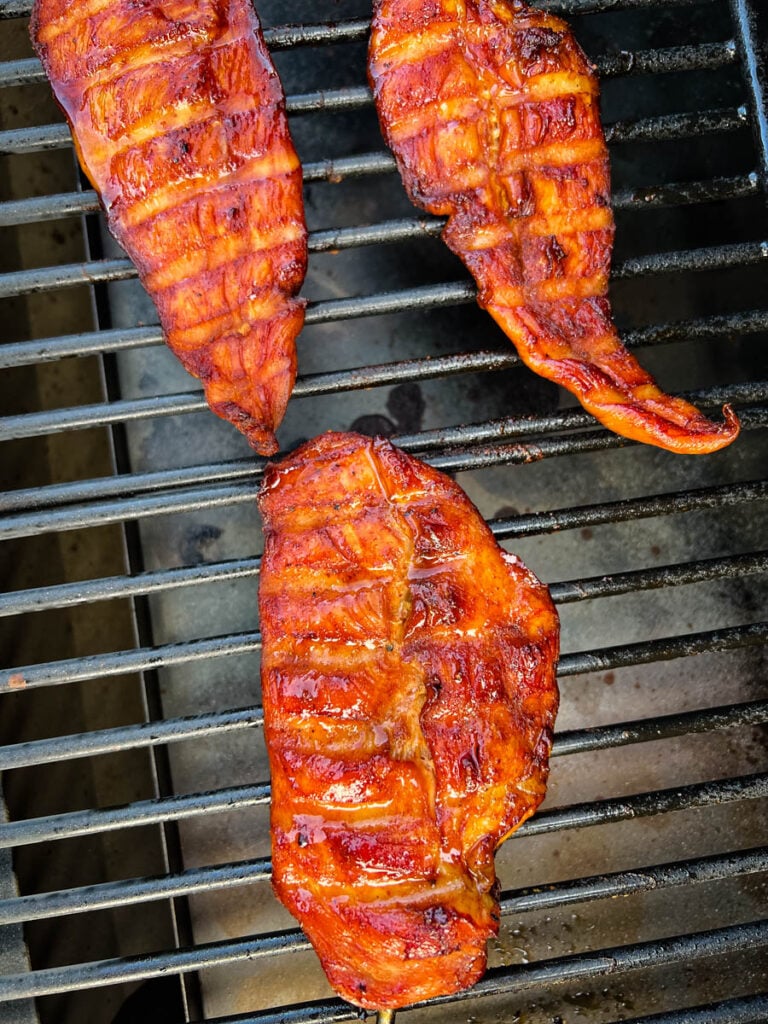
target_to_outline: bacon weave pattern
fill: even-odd
[[[664,394],[619,340],[607,298],[614,225],[610,202],[608,154],[599,118],[597,77],[564,21],[516,0],[375,0],[368,69],[383,133],[393,151],[410,200],[430,213],[450,217],[442,237],[474,275],[479,287],[478,300],[511,339],[523,361],[537,373],[569,389],[600,422],[621,435],[680,453],[701,454],[718,450],[734,440],[740,428],[732,408],[724,407],[725,423],[715,424],[684,400]]]
[[[202,380],[210,409],[239,428],[258,452],[271,455],[278,449],[273,432],[282,418],[296,375],[295,339],[303,324],[304,302],[296,297],[306,271],[307,247],[300,165],[289,135],[282,88],[266,47],[250,0],[165,0],[149,3],[132,0],[36,0],[31,21],[32,40],[71,128],[80,162],[99,195],[112,233],[137,266],[141,280],[157,306],[167,343],[189,372]]]
[[[268,469],[258,502],[265,522],[265,549],[261,567],[262,693],[272,781],[273,888],[308,934],[334,987],[348,1001],[367,1008],[394,1008],[473,985],[485,970],[487,939],[499,929],[494,850],[543,800],[557,699],[558,618],[547,590],[515,557],[503,551],[464,492],[451,480],[381,439],[333,433],[319,437]]]

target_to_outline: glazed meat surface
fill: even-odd
[[[621,343],[611,317],[607,295],[614,226],[611,212],[608,155],[599,118],[597,77],[564,21],[514,0],[375,0],[368,69],[383,133],[394,152],[410,200],[429,212],[450,217],[442,237],[477,279],[479,300],[511,339],[524,362],[541,375],[569,389],[596,418],[619,434],[682,453],[706,453],[724,447],[738,435],[738,422],[731,408],[724,408],[725,424],[714,424],[684,400],[664,394]]]
[[[161,0],[151,3],[128,0],[36,0],[31,23],[32,39],[71,127],[81,164],[99,194],[112,233],[137,266],[141,280],[155,302],[167,342],[189,372],[202,380],[211,410],[238,426],[258,452],[272,455],[278,448],[273,434],[284,413],[296,374],[295,338],[303,324],[304,303],[296,297],[306,271],[306,242],[300,166],[288,132],[282,88],[263,41],[250,0]]]
[[[268,470],[258,499],[266,530],[261,572],[262,692],[272,779],[273,884],[277,895],[300,921],[336,990],[348,1001],[367,1008],[393,1008],[470,986],[485,971],[486,941],[499,928],[493,851],[543,800],[557,700],[558,619],[547,590],[515,557],[503,551],[459,485],[381,439],[330,433],[313,440]]]

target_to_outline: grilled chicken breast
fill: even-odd
[[[296,373],[295,338],[303,324],[304,302],[296,297],[306,270],[306,239],[300,166],[289,135],[282,88],[269,56],[250,0],[160,0],[150,3],[127,0],[35,0],[31,24],[32,40],[71,128],[82,166],[99,194],[112,233],[137,266],[141,280],[157,306],[167,343],[190,372],[202,380],[211,410],[238,426],[258,452],[272,455],[278,448],[273,434],[284,413]]]
[[[610,204],[608,155],[599,118],[597,77],[564,21],[516,0],[375,0],[368,69],[383,133],[393,151],[411,201],[431,213],[450,217],[442,237],[476,277],[480,303],[510,337],[523,361],[537,373],[569,389],[598,420],[621,435],[674,451],[693,454],[712,452],[730,443],[740,431],[735,413],[725,406],[725,424],[714,424],[684,400],[664,394],[621,343],[611,317],[607,294],[614,225]]]
[[[265,526],[265,546],[261,569],[262,691],[272,778],[273,886],[310,938],[334,987],[345,999],[366,1008],[394,1008],[472,985],[485,971],[486,941],[499,928],[493,851],[537,807],[544,795],[557,697],[558,619],[547,590],[515,557],[501,550],[475,508],[456,483],[381,439],[330,433],[306,444],[281,463],[269,467],[258,499]]]

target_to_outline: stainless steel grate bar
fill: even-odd
[[[97,601],[150,595],[173,589],[258,576],[261,558],[253,557],[224,562],[178,567],[147,572],[136,576],[114,576],[8,592],[0,595],[0,616],[20,615],[63,607],[72,607]],[[550,584],[550,591],[555,601],[562,604],[632,592],[741,576],[763,571],[768,567],[768,551],[710,559]]]
[[[697,1007],[636,1018],[623,1018],[613,1024],[764,1024],[768,1017],[768,994],[734,999]],[[287,1016],[282,1011],[240,1015],[236,1017],[220,1017],[207,1019],[206,1024],[341,1024],[359,1019],[359,1015],[346,1004],[340,1002],[323,1001],[314,1004],[292,1008]]]
[[[211,483],[250,481],[256,486],[262,478],[264,461],[254,458],[89,479],[37,488],[18,489],[0,494],[0,512],[31,511],[118,496],[122,499],[165,490]],[[479,423],[429,429],[410,434],[393,434],[397,444],[405,450],[423,453],[435,452],[437,458],[447,449],[512,439],[535,437],[536,450],[542,458],[548,454],[544,436],[594,427],[596,420],[578,406],[548,414],[506,418]],[[127,422],[143,415],[161,415],[165,409],[176,413],[190,411],[187,403],[203,401],[198,393],[158,397],[159,412],[153,410],[151,398],[61,411],[63,416],[88,413],[92,409],[101,419],[92,418],[86,425],[103,425],[108,422]],[[768,398],[768,382],[754,381],[748,383],[683,393],[683,397],[700,407],[720,409],[724,404],[758,403]],[[342,383],[368,388],[394,382],[387,366],[380,377],[371,366],[361,382],[341,372],[311,377],[311,395],[335,393]],[[420,372],[407,374],[403,379],[422,380],[429,376],[446,376],[457,371],[457,365],[449,356],[435,366],[431,360],[419,364]],[[309,397],[300,380],[294,398]],[[110,420],[113,404],[123,411],[123,416]],[[488,353],[495,366],[506,356]],[[566,439],[556,439],[556,446],[572,443]],[[588,439],[602,436],[593,432]]]
[[[254,653],[260,649],[261,637],[257,630],[221,636],[87,656],[5,669],[0,676],[0,689],[27,689],[53,685],[63,685],[90,679],[99,679],[220,657]],[[561,655],[557,672],[560,677],[668,660],[693,654],[726,650],[764,644],[768,635],[768,622],[757,623],[609,647],[598,650]]]
[[[765,51],[765,41],[768,24],[765,5],[754,0],[729,0],[736,45],[744,79],[749,91],[753,130],[763,188],[768,200],[768,56]]]
[[[0,748],[0,769],[4,770],[114,753],[133,748],[145,748],[173,742],[181,742],[263,725],[263,712],[259,706],[158,721],[16,744]],[[768,719],[768,700],[712,708],[579,730],[559,732],[555,738],[553,756],[581,753],[691,734],[766,723]]]
[[[657,74],[698,70],[713,70],[735,63],[737,56],[735,40],[730,39],[714,43],[693,44],[643,51],[624,51],[596,56],[593,61],[601,78],[605,79],[638,74]],[[52,124],[40,125],[0,131],[0,154],[7,155],[40,152],[72,145],[72,141],[68,125],[62,121]],[[336,111],[355,109],[372,104],[372,95],[365,86],[325,90],[286,97],[286,108],[289,113],[297,114],[321,110]]]
[[[748,125],[749,119],[745,106],[643,118],[606,125],[606,137],[610,143],[641,141],[669,141],[736,131]],[[100,207],[95,191],[86,191],[0,202],[0,226],[10,226],[99,211]],[[396,169],[389,153],[371,154],[379,161],[363,167],[357,173],[379,173]],[[304,164],[304,175],[308,181],[324,177],[335,178],[336,174],[323,172],[326,162]],[[613,204],[621,208],[623,203],[629,203],[625,193],[620,192],[613,196]],[[747,184],[735,185],[743,179],[733,179],[733,188],[752,189],[751,175],[746,178]],[[664,190],[676,190],[682,197],[686,186],[682,184],[664,186]]]
[[[641,141],[668,141],[733,132],[738,130],[749,123],[748,109],[742,105],[735,109],[725,108],[654,116],[638,119],[615,122],[605,126],[606,139],[610,143],[625,143]]]
[[[309,304],[305,321],[307,325],[436,305],[470,302],[476,296],[476,287],[467,280],[431,286],[345,299],[317,301]],[[612,278],[622,280],[654,274],[721,270],[752,265],[768,258],[768,240],[756,240],[687,250],[656,253],[626,259],[613,267]],[[136,276],[136,270],[128,258],[120,258],[10,272],[0,276],[0,298],[43,292],[51,289],[122,280]],[[432,222],[428,224],[416,221],[408,229],[412,238],[439,234],[439,224]],[[373,244],[391,239],[377,236],[378,227],[366,234],[355,228],[357,239],[369,238],[373,241],[357,241],[352,244]],[[398,222],[397,231],[403,232],[402,222]]]
[[[145,748],[193,738],[200,738],[263,725],[263,712],[259,706],[215,712],[188,717],[170,718],[79,734],[4,746],[0,748],[0,770],[52,763],[75,758],[108,754],[135,748]]]
[[[191,869],[179,874],[136,879],[21,897],[0,901],[0,924],[4,925],[130,905],[159,899],[192,895],[196,893],[265,881],[271,876],[268,859],[256,859],[242,862]],[[703,883],[768,871],[768,846],[754,849],[556,883],[545,887],[535,887],[506,891],[501,894],[500,907],[502,915],[520,914],[683,885]]]
[[[179,512],[213,508],[253,501],[256,495],[261,467],[253,469],[253,478],[234,483],[217,483],[170,492],[142,495],[128,503],[124,500],[106,500],[55,508],[44,511],[27,511],[0,518],[0,540],[33,535],[43,532],[76,529]],[[469,469],[502,465],[520,465],[548,458],[593,451],[612,450],[633,443],[604,430],[552,438],[543,437],[529,444],[503,442],[470,448],[460,452],[427,456],[425,460],[443,471],[457,472]],[[739,413],[743,430],[757,429],[768,425],[768,406],[740,408]],[[513,521],[512,530],[524,530],[537,520],[519,516]],[[498,536],[508,525],[490,523]],[[553,523],[562,522],[556,513],[551,513]],[[737,484],[733,494],[743,494]],[[534,532],[538,532],[538,526],[533,525]]]
[[[0,347],[0,368],[54,361],[71,356],[86,356],[105,352],[115,352],[163,344],[163,338],[161,328],[157,325],[152,327],[122,328],[90,332],[74,335],[43,338],[20,342],[8,342]]]
[[[621,1024],[760,1024],[768,1018],[768,993],[725,1001],[709,1005],[629,1019],[625,1019]]]
[[[553,749],[553,756],[564,756],[574,753],[582,753],[692,734],[768,723],[768,700],[705,709],[578,730],[563,731],[556,734]]]
[[[678,586],[718,579],[737,577],[768,570],[768,551],[749,554],[739,555],[668,565],[613,574],[606,574],[585,579],[550,584],[550,593],[556,603],[563,604],[673,586]]]
[[[41,64],[37,58],[25,58],[0,62],[0,88],[5,87],[35,84],[47,80]]]
[[[261,858],[237,863],[202,867],[188,870],[176,875],[168,875],[97,884],[89,886],[26,896],[0,901],[0,925],[52,918],[78,913],[124,906],[160,899],[191,895],[195,893],[270,880],[270,864],[268,859]]]
[[[708,653],[764,644],[768,638],[768,622],[763,622],[642,642],[615,646],[596,651],[591,651],[562,655],[558,666],[558,676],[563,677],[590,672],[596,672],[684,657],[695,654]]]
[[[236,786],[210,792],[145,800],[117,807],[56,814],[41,818],[20,820],[0,825],[0,848],[8,849],[40,842],[64,839],[107,831],[169,822],[205,814],[217,813],[254,806],[263,806],[269,804],[269,785],[263,784]]]
[[[46,435],[51,433],[105,426],[110,424],[205,411],[207,404],[200,389],[194,391],[60,408],[0,418],[0,441]],[[398,379],[416,381],[448,376],[453,374],[509,368],[521,362],[512,349],[506,352],[472,354],[467,357],[447,357],[370,367],[363,371],[336,371],[298,379],[291,396],[295,399],[395,384]],[[452,437],[451,428],[434,432],[435,440],[401,440],[405,444],[428,446],[472,443],[507,436],[523,436],[542,431],[546,432],[596,426],[595,418],[569,411],[558,415],[522,420],[503,419],[468,428],[458,428]],[[695,404],[717,406],[726,403],[761,402],[767,397],[766,382],[756,381],[680,394]],[[0,496],[0,509],[17,506],[22,498],[21,493],[9,492],[7,496]],[[122,494],[129,482],[123,480]],[[189,469],[183,473],[189,478]]]
[[[736,59],[736,44],[731,38],[717,43],[697,43],[650,50],[623,51],[599,55],[594,58],[594,64],[600,77],[604,79],[633,75],[661,75],[673,72],[712,71],[732,65]],[[73,144],[69,127],[65,122],[0,130],[0,155],[40,153]],[[305,114],[314,111],[347,111],[373,104],[371,91],[365,86],[349,86],[339,89],[327,89],[285,97],[288,114]]]
[[[663,495],[533,513],[509,519],[491,520],[489,524],[496,537],[530,536],[553,531],[674,513],[720,507],[763,499],[768,496],[768,481],[749,481],[725,487],[703,488]],[[124,503],[104,502],[90,505],[0,519],[0,538],[32,535],[50,528],[69,529],[121,521],[120,506],[125,514]],[[162,495],[132,503],[131,514],[135,519],[176,510],[218,507],[227,504],[254,500],[256,488],[251,482],[198,490],[183,496]]]
[[[67,336],[57,336],[30,341],[6,343],[0,347],[0,368],[30,364],[72,356],[84,356],[101,352],[115,352],[163,344],[161,329],[157,326],[128,329],[114,329]],[[674,341],[716,337],[727,334],[752,333],[768,329],[768,309],[760,309],[651,326],[624,332],[623,339],[627,347],[658,344]],[[504,359],[503,353],[480,352],[465,353],[446,358],[469,363],[476,359]],[[389,366],[419,366],[427,360],[411,360]],[[355,374],[358,378],[367,372],[367,367],[345,372]],[[501,367],[501,363],[488,364],[487,369]],[[482,369],[487,367],[472,364],[469,369]],[[381,372],[381,367],[370,367],[371,372]],[[509,358],[516,359],[510,351]],[[390,382],[397,382],[393,376]]]
[[[695,959],[762,947],[768,940],[768,922],[762,921],[615,948],[582,954],[574,954],[538,963],[490,970],[475,987],[452,996],[431,1001],[430,1005],[441,1004],[508,993],[521,994],[530,990],[548,990],[553,985],[565,982],[583,984],[589,980],[607,976],[616,977],[633,970],[686,962]],[[298,1008],[269,1012],[248,1017],[242,1024],[293,1024],[294,1020],[300,1020],[307,1008]],[[319,1024],[338,1020],[339,1001],[329,1001],[315,1016],[303,1018]],[[222,1019],[215,1024],[230,1024]]]
[[[755,171],[749,174],[691,182],[675,182],[659,186],[655,185],[644,188],[622,189],[613,193],[612,202],[614,209],[625,210],[680,206],[750,197],[759,191],[759,180]],[[0,202],[0,227],[37,223],[100,211],[96,192],[90,191],[67,193]],[[320,235],[333,236],[339,232],[317,232],[310,236],[310,247],[314,241],[315,251],[326,251],[333,246],[319,248]],[[442,226],[443,220],[425,218],[428,224],[436,223]],[[406,237],[419,237],[407,233]],[[394,240],[387,237],[384,241]]]
[[[618,974],[643,967],[688,961],[692,958],[712,956],[719,953],[760,948],[768,943],[768,921],[755,922],[612,949],[572,955],[506,968],[491,969],[473,989],[430,1001],[431,1006],[512,991],[519,993],[538,986]],[[80,964],[0,977],[0,999],[30,998],[156,977],[170,972],[181,973],[308,949],[309,941],[299,932],[292,931],[196,946],[192,948]],[[293,1020],[289,1009],[273,1019],[283,1021]],[[252,1020],[267,1020],[267,1015],[258,1014]],[[351,1020],[358,1014],[350,1006]],[[335,1019],[322,1016],[318,1020]]]
[[[492,520],[489,524],[497,539],[507,539],[610,523],[623,522],[641,518],[697,511],[768,498],[768,481],[755,481],[720,487],[704,488],[664,495],[658,495],[556,510],[547,510],[505,519]]]

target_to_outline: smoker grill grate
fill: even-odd
[[[565,724],[557,732],[553,756],[553,800],[519,830],[520,846],[538,851],[520,871],[500,855],[505,945],[497,948],[489,974],[470,992],[397,1017],[442,1020],[610,1021],[632,1017],[624,986],[635,992],[635,1024],[728,1024],[768,1019],[764,912],[768,837],[757,809],[768,806],[768,764],[757,728],[768,721],[757,657],[768,639],[768,622],[758,621],[767,566],[765,451],[758,446],[768,419],[768,379],[755,351],[768,338],[766,38],[756,0],[563,0],[545,6],[569,16],[596,15],[583,21],[595,64],[620,91],[608,117],[607,134],[616,158],[614,205],[622,222],[613,274],[624,339],[670,379],[687,381],[685,396],[712,411],[727,401],[737,405],[743,431],[737,445],[694,469],[601,430],[585,412],[552,400],[550,391],[514,405],[514,416],[503,410],[526,370],[474,306],[475,288],[457,271],[436,240],[443,222],[407,215],[389,153],[376,148],[371,98],[362,74],[367,4],[346,0],[333,6],[336,23],[286,25],[266,29],[268,45],[285,59],[288,99],[309,188],[351,189],[346,207],[337,198],[308,200],[319,222],[312,231],[307,331],[391,323],[394,342],[326,362],[301,352],[305,365],[287,418],[286,437],[295,442],[332,399],[331,426],[346,427],[384,389],[452,387],[424,426],[423,416],[393,416],[390,433],[406,449],[459,474],[499,540],[508,541],[547,579],[563,615],[567,642],[560,664]],[[80,468],[71,478],[12,482],[0,493],[0,537],[12,559],[27,559],[41,540],[95,535],[116,526],[126,546],[124,570],[65,579],[42,568],[17,577],[0,599],[0,620],[34,629],[60,611],[84,619],[109,602],[127,602],[132,615],[131,645],[86,644],[72,656],[11,660],[0,677],[0,783],[9,782],[11,821],[0,823],[0,849],[13,849],[23,889],[7,895],[0,876],[0,925],[26,927],[32,968],[0,972],[0,1010],[36,998],[40,1020],[216,1020],[217,1024],[355,1020],[356,1011],[330,998],[315,978],[294,984],[291,963],[307,964],[307,941],[257,895],[246,933],[226,924],[216,932],[194,902],[230,891],[245,902],[264,890],[271,868],[261,849],[233,843],[229,860],[189,830],[195,821],[245,820],[268,804],[270,790],[258,772],[222,785],[217,772],[208,786],[188,774],[188,750],[214,744],[220,761],[260,742],[261,711],[254,685],[227,695],[228,667],[245,658],[252,679],[261,639],[252,615],[214,635],[190,604],[191,625],[175,631],[166,600],[244,584],[253,604],[259,566],[251,510],[264,465],[212,425],[200,391],[173,375],[168,390],[133,387],[131,356],[163,356],[157,325],[143,323],[121,304],[137,290],[135,269],[100,233],[95,194],[87,188],[0,200],[0,225],[23,233],[82,218],[86,258],[42,266],[11,265],[0,275],[0,297],[35,308],[69,294],[94,297],[96,329],[46,333],[0,344],[0,365],[8,373],[98,355],[105,378],[100,399],[61,405],[55,399],[0,416],[0,439],[36,452],[50,439],[106,428],[114,451],[113,473]],[[33,796],[30,814],[23,801],[48,770],[147,753],[152,795],[85,805]],[[75,841],[129,842],[124,836],[162,835],[156,871],[107,867],[56,885],[24,867],[27,850],[55,860]],[[116,726],[39,722],[35,703],[52,694],[120,692],[131,673],[141,678],[143,705]],[[139,926],[132,947],[106,943],[90,957],[87,939],[59,963],[35,937],[35,925],[64,929],[79,914],[114,914],[118,931],[131,911]],[[5,125],[0,97],[0,152],[5,160],[39,160],[71,146],[62,123]],[[237,543],[208,558],[206,545],[216,532],[199,535],[179,565],[165,547],[170,524],[196,516],[235,517]],[[173,1015],[127,1017],[119,1003],[159,979],[201,975],[203,996],[195,985],[180,985]],[[581,710],[567,680],[616,684],[629,670],[643,694],[607,716],[604,705]],[[171,444],[167,459],[143,458],[145,434],[167,420],[178,438],[208,430],[210,462]],[[550,916],[568,930],[569,913],[608,915],[616,897],[650,901],[629,913],[635,928],[613,922],[553,941]],[[712,693],[686,689],[675,703],[655,689],[647,665],[665,681],[695,677],[694,654],[710,660],[723,687]],[[39,62],[13,53],[0,65],[0,86],[26,97],[44,81]],[[567,847],[580,836],[657,821],[663,834],[610,832],[622,851],[613,861],[597,838],[594,858],[580,862]],[[715,593],[714,606],[692,598],[680,620],[647,619],[650,594]],[[618,776],[611,790],[590,785],[584,755],[609,754]],[[644,773],[644,743],[702,742],[689,748],[663,746],[672,768]],[[545,937],[522,959],[510,921],[537,920]],[[619,630],[587,629],[592,601],[608,599]],[[354,272],[311,268],[371,254],[368,291]],[[672,530],[678,541],[645,566],[648,529]],[[171,923],[159,952],[141,908],[158,907]],[[724,740],[698,772],[685,762],[727,736],[748,737],[748,757]],[[90,989],[116,989],[115,1012],[78,1002]],[[174,670],[190,673],[189,689],[205,698],[198,708],[174,689]],[[676,373],[708,347],[715,372]],[[30,13],[28,0],[0,0],[0,20]],[[613,552],[576,553],[574,537],[586,547],[595,530]],[[255,972],[264,990],[238,986],[238,966]],[[680,102],[659,102],[664,80],[680,84]],[[677,919],[674,909],[699,902],[712,912]],[[615,52],[616,26],[626,25],[633,48]],[[351,139],[352,154],[325,156],[328,145]],[[352,79],[338,88],[324,88],[336,73]],[[666,918],[653,894],[663,893],[672,908]],[[672,217],[669,248],[659,210]],[[722,978],[711,978],[709,965],[726,963]],[[455,423],[473,408],[485,418]],[[345,138],[332,116],[353,126]]]

